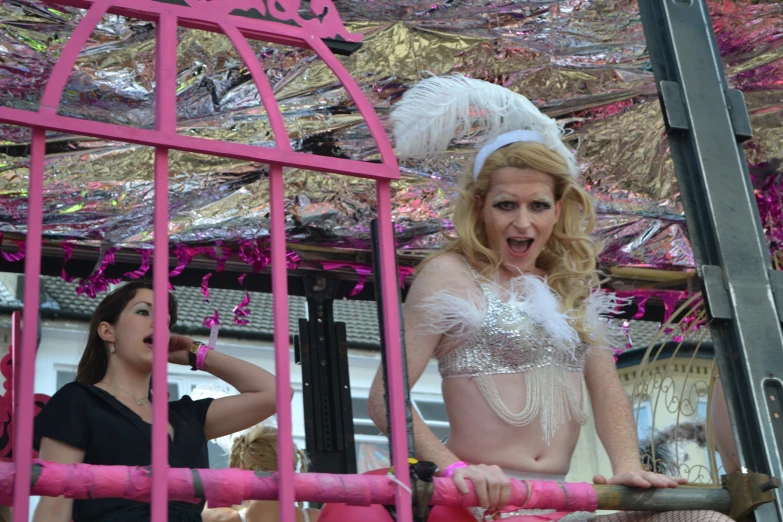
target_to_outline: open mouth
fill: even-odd
[[[515,255],[526,255],[533,243],[533,239],[529,238],[508,238],[507,242],[511,251]]]
[[[153,338],[152,336],[148,336],[144,338],[143,342],[151,347],[152,347],[153,343]]]

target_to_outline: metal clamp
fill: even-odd
[[[775,303],[777,310],[779,321],[783,323],[783,272],[776,270],[769,270],[768,276],[769,274],[770,285],[772,290]]]
[[[726,97],[728,104],[729,113],[734,133],[739,143],[745,142],[753,137],[753,132],[743,93],[735,89],[726,89]]]
[[[710,265],[701,265],[701,271],[705,299],[711,318],[718,320],[731,320],[733,317],[733,312],[730,301],[722,268],[718,266]]]
[[[770,478],[768,475],[756,473],[746,473],[736,472],[722,477],[722,485],[731,493],[731,508],[728,514],[734,520],[741,521],[747,517],[758,507],[774,500],[773,490],[782,486],[781,478],[774,477]]]
[[[426,461],[418,461],[410,467],[412,492],[412,497],[413,517],[415,522],[426,522],[432,509],[431,502],[434,492],[434,484],[433,480],[438,468],[434,463]]]
[[[660,96],[664,110],[664,114],[665,120],[670,130],[682,132],[690,129],[686,107],[681,88],[679,83],[671,81],[664,80],[659,83]]]

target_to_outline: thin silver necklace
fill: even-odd
[[[130,396],[136,401],[137,405],[142,406],[144,405],[145,398],[137,398],[136,396],[129,392],[125,390],[108,383],[109,382],[101,381],[99,382],[102,383],[113,388],[123,392]]]

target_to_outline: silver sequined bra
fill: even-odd
[[[439,369],[442,378],[451,378],[484,375],[522,373],[534,368],[539,368],[553,365],[575,372],[584,372],[589,347],[580,342],[572,351],[558,347],[552,337],[543,326],[533,321],[526,312],[513,305],[505,303],[492,291],[481,285],[487,302],[487,309],[485,317],[479,329],[471,337],[454,349],[441,356],[438,361]]]
[[[442,321],[436,321],[447,336],[451,335],[454,348],[438,355],[439,371],[443,379],[465,377],[472,379],[494,413],[509,425],[519,427],[528,425],[537,420],[541,425],[543,441],[548,445],[560,427],[569,421],[575,420],[583,425],[587,420],[588,393],[585,385],[584,372],[589,348],[579,337],[560,307],[560,300],[543,279],[524,275],[512,280],[508,303],[504,301],[492,290],[491,283],[476,276],[481,288],[480,295],[461,297],[447,291],[436,294],[427,305],[433,313],[439,308]],[[504,402],[491,376],[499,374],[524,374],[525,404],[521,411],[511,411]]]

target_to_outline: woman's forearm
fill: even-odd
[[[275,377],[265,370],[255,365],[215,350],[210,350],[206,356],[204,369],[209,373],[233,386],[241,393],[266,392],[274,394],[275,388]]]
[[[614,473],[618,474],[630,471],[638,471],[642,469],[640,460],[637,433],[631,405],[626,393],[622,387],[609,385],[603,390],[599,397],[593,397],[592,404],[597,433],[609,456]]]

